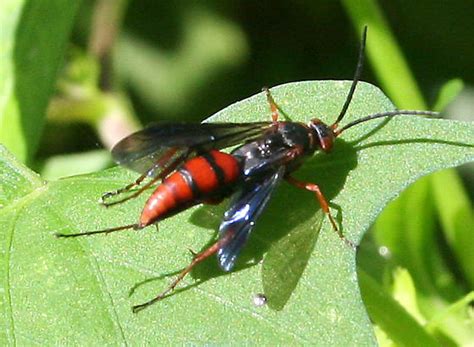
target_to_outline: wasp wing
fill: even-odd
[[[126,137],[116,144],[112,150],[112,155],[116,163],[143,174],[153,168],[149,175],[156,176],[160,175],[160,167],[165,167],[172,162],[177,166],[191,156],[213,149],[220,149],[235,145],[259,137],[272,124],[268,122],[258,122],[254,123],[184,123],[156,124],[134,133]]]
[[[255,222],[265,208],[275,188],[284,176],[285,171],[285,167],[281,166],[278,170],[262,180],[252,181],[246,185],[233,195],[230,208],[226,212],[219,229],[220,239],[223,244],[218,251],[218,259],[220,267],[226,271],[231,271],[240,252],[247,240]]]

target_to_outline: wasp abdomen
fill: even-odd
[[[140,218],[140,226],[146,226],[188,207],[194,205],[214,196],[219,192],[224,190],[230,185],[237,181],[241,172],[239,162],[232,155],[215,150],[209,152],[191,159],[184,163],[181,168],[169,176],[158,186],[145,205],[144,209]]]

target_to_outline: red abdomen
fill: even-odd
[[[144,226],[149,225],[157,221],[182,210],[183,209],[201,202],[207,198],[211,198],[237,181],[240,173],[240,169],[239,164],[234,156],[215,150],[213,150],[208,153],[188,160],[181,168],[166,178],[156,189],[146,203],[141,215],[139,225]]]

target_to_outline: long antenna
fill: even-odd
[[[427,111],[409,110],[394,110],[396,111],[391,111],[369,115],[365,117],[356,120],[347,124],[341,128],[333,130],[334,136],[338,136],[344,131],[358,124],[371,120],[379,118],[388,117],[392,117],[400,115],[414,115],[418,116],[420,115],[435,116],[439,116],[438,112]]]
[[[331,128],[336,129],[339,123],[343,118],[350,104],[354,94],[358,82],[361,76],[363,68],[364,62],[364,57],[367,35],[367,31],[368,27],[364,26],[361,43],[359,51],[358,62],[356,68],[355,74],[353,79],[351,87],[347,96],[344,104],[339,115],[336,120],[331,126]]]

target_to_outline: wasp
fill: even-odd
[[[317,118],[305,123],[278,120],[282,111],[275,101],[269,89],[264,88],[271,115],[271,121],[248,123],[212,123],[190,124],[177,123],[150,126],[123,139],[112,149],[112,156],[118,164],[142,174],[136,181],[116,191],[105,193],[102,197],[102,204],[109,206],[136,197],[152,186],[157,185],[144,207],[137,223],[107,229],[67,234],[59,233],[55,236],[66,238],[97,234],[104,234],[127,229],[138,230],[157,223],[197,204],[216,204],[230,196],[230,204],[220,225],[218,240],[208,248],[194,255],[193,259],[164,291],[149,301],[132,307],[137,312],[166,297],[195,266],[210,256],[217,254],[218,264],[225,271],[231,271],[257,220],[264,210],[275,188],[284,180],[297,187],[313,193],[333,228],[341,239],[353,246],[352,242],[344,237],[331,213],[328,202],[319,186],[315,183],[299,181],[291,174],[318,150],[327,153],[333,149],[336,138],[349,128],[373,119],[403,115],[438,115],[429,111],[399,110],[368,115],[343,126],[339,126],[350,104],[362,71],[367,32],[364,28],[355,75],[344,104],[336,120],[329,126]],[[110,198],[126,192],[130,193],[124,198],[109,203]],[[233,146],[238,146],[228,153],[222,150]]]

